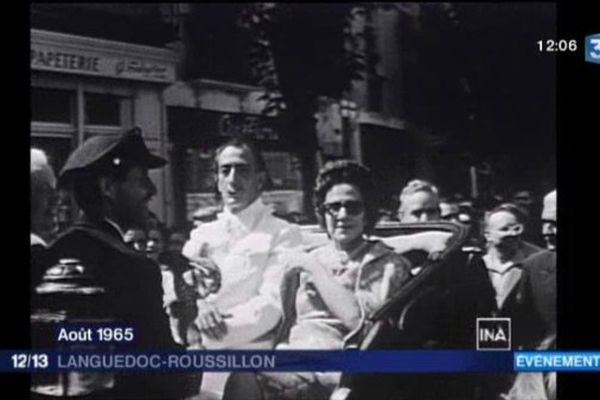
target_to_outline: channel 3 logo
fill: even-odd
[[[595,34],[586,37],[585,44],[585,58],[587,62],[595,63],[600,64],[600,34]]]
[[[476,330],[477,338],[476,342],[477,346],[477,350],[511,350],[511,318],[476,318]]]

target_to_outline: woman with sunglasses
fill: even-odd
[[[301,270],[300,283],[296,297],[297,324],[290,329],[289,346],[295,348],[305,344],[309,348],[342,348],[344,336],[360,327],[362,320],[377,308],[411,276],[409,262],[380,241],[368,238],[378,220],[379,198],[370,171],[360,164],[349,160],[338,160],[326,164],[319,173],[314,192],[314,204],[319,223],[325,230],[330,240],[328,244],[314,250],[301,260],[296,258],[292,264]]]
[[[278,344],[276,349],[292,349],[331,350],[342,349],[347,338],[360,329],[366,318],[410,278],[410,266],[408,261],[380,241],[368,238],[378,219],[377,191],[369,170],[358,163],[348,160],[328,162],[319,172],[314,193],[314,204],[320,224],[326,231],[331,242],[308,253],[290,255],[282,297],[284,304],[288,303],[285,292],[292,293],[295,321],[283,343]],[[328,399],[338,382],[341,373],[298,372],[294,373],[258,373],[258,384],[263,399]],[[295,282],[297,288],[289,290],[290,282]],[[246,399],[250,394],[246,386],[244,393]],[[289,278],[295,275],[296,280]]]

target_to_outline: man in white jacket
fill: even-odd
[[[218,291],[198,301],[198,315],[194,323],[201,333],[202,346],[209,349],[265,349],[273,347],[272,334],[281,319],[281,301],[279,297],[279,289],[284,267],[280,260],[281,253],[302,244],[300,231],[297,227],[271,215],[271,209],[262,203],[260,196],[267,178],[264,161],[252,143],[239,139],[233,139],[217,149],[216,158],[218,190],[222,198],[224,209],[216,221],[204,224],[192,231],[189,240],[184,247],[183,254],[190,260],[207,268],[218,268],[221,276],[221,285]]]
[[[233,139],[217,149],[215,157],[218,190],[222,198],[224,208],[215,221],[203,224],[193,230],[182,252],[192,263],[209,270],[219,269],[220,277],[220,286],[217,291],[197,301],[198,313],[193,325],[200,333],[196,343],[192,340],[189,344],[191,348],[222,349],[273,349],[274,334],[282,316],[281,301],[279,293],[284,266],[281,260],[282,252],[302,245],[302,237],[298,227],[271,215],[271,209],[262,202],[261,194],[267,180],[267,174],[264,161],[260,153],[251,142],[240,139]],[[220,395],[227,374],[204,374],[202,391]]]

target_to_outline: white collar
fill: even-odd
[[[105,218],[105,221],[118,231],[122,239],[125,237],[125,233],[119,225],[114,221],[108,218]]]
[[[511,260],[505,262],[501,262],[498,258],[491,255],[492,254],[487,254],[482,257],[485,264],[487,270],[493,272],[498,273],[502,275],[509,271],[512,267],[521,267],[521,262],[520,264],[521,259],[516,257]]]
[[[263,203],[260,195],[256,200],[244,209],[234,215],[226,206],[223,211],[217,215],[219,219],[231,221],[235,223],[240,224],[249,230],[252,230],[257,222],[266,213],[270,213],[271,212],[270,208]]]
[[[40,236],[34,233],[30,233],[30,246],[37,245],[42,245],[43,247],[47,247],[47,244],[45,240]]]

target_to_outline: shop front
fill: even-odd
[[[166,157],[166,113],[163,90],[175,80],[176,57],[173,52],[166,49],[40,30],[32,29],[30,45],[31,89],[31,121],[30,130],[31,146],[45,150],[56,172],[60,171],[70,152],[87,138],[96,135],[117,135],[134,126],[141,128],[148,147],[156,153]],[[171,204],[170,179],[166,170],[151,171],[151,178],[157,187],[158,192],[151,204],[151,208],[161,220],[170,223],[173,217]],[[61,225],[68,225],[73,217],[74,211],[66,194],[62,193]]]

